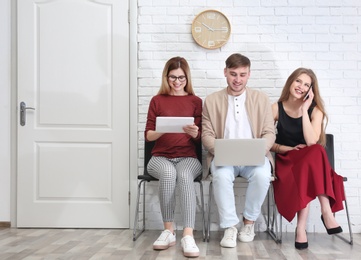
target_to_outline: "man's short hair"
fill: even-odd
[[[249,59],[245,56],[239,53],[235,53],[231,55],[230,55],[225,62],[226,66],[226,68],[230,68],[247,67],[251,68],[251,63]]]

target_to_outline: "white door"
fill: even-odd
[[[129,205],[128,201],[129,185],[129,43],[128,1],[111,0],[18,0],[18,62],[18,113],[17,226],[26,227],[129,228]],[[20,102],[25,102],[25,112],[21,112]]]

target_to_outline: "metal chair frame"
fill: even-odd
[[[282,217],[279,213],[274,199],[274,191],[272,183],[271,183],[267,195],[267,204],[266,206],[267,210],[267,214],[263,214],[267,227],[266,231],[272,238],[276,243],[282,243]],[[271,182],[275,180],[277,179],[274,175],[271,178]]]
[[[334,160],[335,162],[334,155],[334,136],[331,134],[326,134],[326,145],[325,149],[331,166],[334,170],[335,169]],[[349,236],[348,240],[344,235],[338,234],[334,235],[353,246],[353,236],[350,217],[348,207],[346,196],[346,191],[344,195],[346,197],[345,198],[344,202],[347,220],[349,232]],[[347,182],[347,177],[343,177],[343,182]]]
[[[145,183],[153,181],[159,181],[150,175],[147,170],[147,165],[151,157],[151,152],[154,146],[155,142],[145,142],[144,149],[144,171],[143,175],[138,175],[138,179],[139,181],[137,195],[136,207],[134,223],[133,234],[133,242],[144,232],[146,228],[145,220]],[[205,241],[205,234],[206,226],[205,221],[204,198],[202,178],[202,174],[193,180],[198,183],[199,183],[200,189],[201,202],[202,212],[202,229],[203,241]],[[140,204],[141,190],[143,190],[143,208],[142,206],[143,216],[142,227],[139,229],[137,228],[139,223],[139,210]],[[202,164],[202,145],[198,143],[196,150],[198,159]]]
[[[282,216],[278,212],[277,208],[274,201],[273,192],[273,188],[271,184],[267,194],[267,213],[263,214],[267,227],[266,231],[276,243],[282,243]],[[208,243],[210,239],[210,223],[211,211],[211,207],[213,191],[212,177],[210,173],[209,177],[210,181],[209,188],[208,211],[208,215],[206,239]],[[246,179],[240,177],[236,179],[241,179],[243,183],[247,183]],[[275,180],[275,176],[272,174],[270,178],[271,182]],[[273,173],[273,169],[272,172]]]

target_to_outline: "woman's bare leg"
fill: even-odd
[[[334,217],[333,213],[332,213],[330,205],[328,196],[324,195],[319,195],[318,198],[320,203],[321,209],[321,213],[323,217],[325,224],[328,229],[333,228],[339,227],[339,225]]]
[[[306,229],[307,220],[309,212],[309,203],[305,208],[297,212],[297,227],[296,240],[294,241],[302,243],[303,242],[307,242],[307,238]]]

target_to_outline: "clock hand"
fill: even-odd
[[[204,23],[202,21],[202,25],[203,25],[211,31],[214,31],[214,29],[213,29]]]
[[[217,28],[219,29],[216,28],[212,30],[215,31],[223,31],[228,32],[228,28]]]

